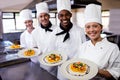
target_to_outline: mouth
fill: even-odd
[[[47,20],[43,20],[42,23],[47,24],[48,24],[48,21]]]
[[[46,20],[41,21],[44,22],[44,23],[48,21]]]
[[[65,20],[64,19],[63,23],[67,23],[69,21]]]
[[[66,20],[62,21],[63,26],[64,25],[67,25],[69,23],[67,22],[69,21]]]
[[[90,35],[88,36],[95,37],[97,33],[93,32],[92,32],[88,34]]]

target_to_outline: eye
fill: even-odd
[[[87,29],[91,28],[90,27],[89,25],[84,27]]]
[[[43,16],[45,17],[50,17],[47,15],[47,14]]]
[[[68,17],[72,15],[70,13],[66,13],[66,14],[64,15]]]
[[[39,18],[42,18],[42,16],[39,16]]]
[[[63,17],[63,15],[61,14],[59,14],[59,17]]]
[[[96,28],[98,27],[98,25],[94,25],[91,27]]]

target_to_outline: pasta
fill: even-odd
[[[28,50],[27,49],[24,53],[24,56],[31,56],[35,55],[35,51],[31,49]]]

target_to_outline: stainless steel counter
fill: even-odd
[[[39,64],[36,64],[30,61],[28,62],[23,63],[12,65],[13,66],[9,66],[2,68],[0,68],[0,73],[2,80],[58,80],[56,77],[50,74],[46,71],[44,69],[40,68]]]
[[[6,44],[2,44],[5,42],[1,42],[0,45],[0,80],[1,80],[2,77],[2,80],[58,80],[57,78],[49,73],[45,70],[40,67],[39,64],[40,63],[34,63],[29,60],[31,59],[25,58],[21,58],[17,56],[19,55],[15,54],[18,52],[14,51],[10,51],[8,52],[4,50]]]
[[[49,73],[45,70],[40,67],[39,64],[40,63],[34,63],[29,60],[31,59],[24,58],[20,58],[15,55],[17,54],[2,54],[4,55],[0,55],[0,61],[1,59],[0,64],[0,75],[2,79],[3,80],[58,80],[57,78]]]

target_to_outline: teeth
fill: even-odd
[[[63,21],[64,23],[68,21]]]
[[[90,34],[94,34],[96,33],[92,33]]]
[[[90,33],[90,35],[95,35],[95,33]]]

